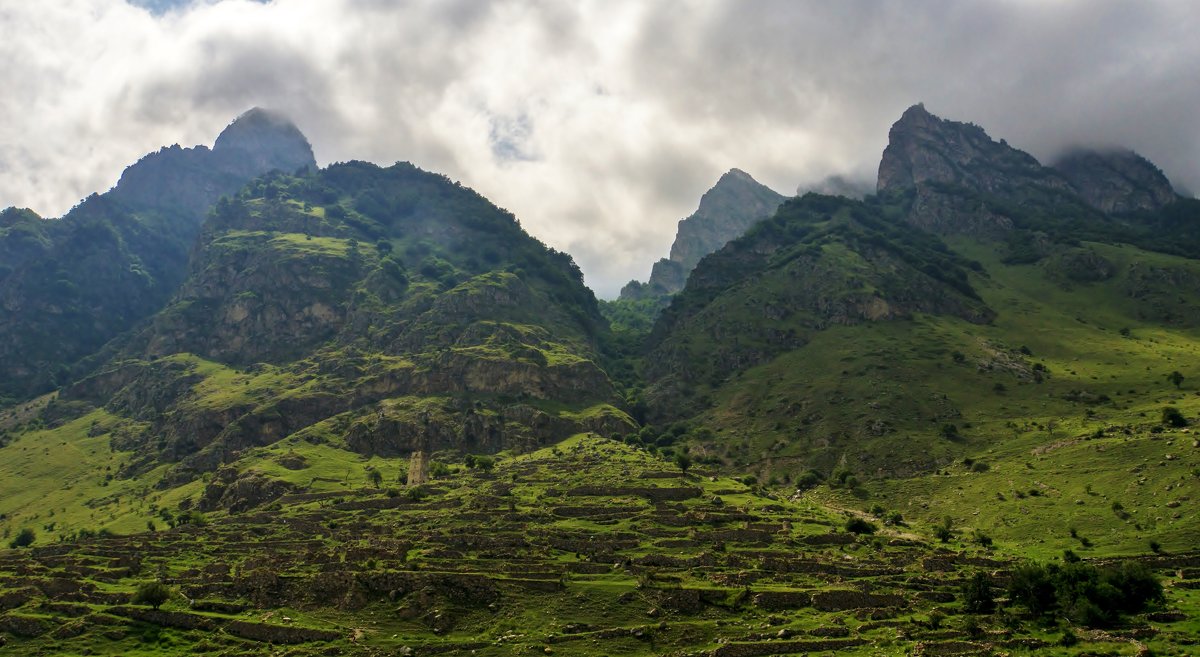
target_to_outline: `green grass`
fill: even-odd
[[[301,258],[314,256],[343,257],[348,255],[350,248],[350,240],[339,238],[307,235],[299,233],[240,230],[230,230],[223,233],[213,244],[215,248],[241,250],[258,248],[266,246],[276,252],[292,257]]]
[[[110,440],[113,429],[136,430],[143,427],[132,426],[100,409],[54,429],[26,432],[5,448],[6,458],[0,461],[0,512],[5,518],[0,524],[6,537],[28,526],[37,533],[39,546],[53,542],[81,530],[95,531],[106,530],[119,534],[145,531],[147,520],[159,521],[153,507],[174,508],[178,501],[195,494],[202,485],[198,482],[163,491],[153,488],[168,468],[164,464],[138,477],[123,479],[117,476],[122,466],[135,457],[133,453],[113,451]]]

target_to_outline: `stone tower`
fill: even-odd
[[[429,461],[427,453],[423,450],[413,451],[410,461],[407,473],[406,485],[410,487],[417,486],[426,483],[429,478]]]

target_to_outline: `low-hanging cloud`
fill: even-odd
[[[651,262],[666,254],[678,219],[693,211],[700,196],[725,170],[738,166],[781,192],[835,174],[871,180],[891,124],[908,105],[920,101],[940,116],[974,122],[1045,161],[1071,145],[1125,145],[1152,159],[1181,187],[1200,190],[1200,89],[1194,68],[1200,57],[1200,4],[1149,0],[812,1],[470,0],[272,0],[139,0],[59,0],[53,3],[0,0],[0,85],[0,205],[29,206],[47,216],[60,215],[83,196],[112,186],[124,166],[164,144],[209,143],[234,116],[255,105],[288,113],[309,137],[321,163],[359,158],[386,164],[402,159],[462,181],[517,214],[531,234],[574,255],[597,293],[610,297],[629,278],[645,278]]]

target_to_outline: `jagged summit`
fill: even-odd
[[[663,259],[654,264],[649,281],[644,285],[635,281],[623,288],[621,298],[629,299],[673,294],[682,288],[689,274],[702,257],[715,251],[742,234],[754,223],[774,213],[785,197],[758,182],[749,174],[737,168],[732,168],[721,176],[713,187],[703,194],[696,212],[679,222],[676,238],[672,246],[669,259]]]
[[[124,170],[116,186],[104,194],[92,194],[58,222],[43,225],[11,212],[5,222],[23,221],[22,231],[0,231],[0,269],[10,273],[0,278],[0,306],[20,310],[0,319],[0,395],[26,396],[62,386],[71,368],[111,339],[159,309],[185,277],[189,251],[212,205],[221,197],[236,192],[253,179],[275,169],[289,173],[316,165],[308,140],[288,119],[277,113],[255,108],[241,115],[219,135],[213,148],[169,146],[147,155]]]
[[[257,170],[277,169],[290,172],[302,167],[316,167],[311,146],[304,134],[284,114],[256,107],[240,115],[217,137],[213,147],[213,152],[223,156],[232,156],[243,160],[244,164]]]
[[[1101,149],[1076,148],[1066,153],[1055,161],[1054,166],[1068,181],[1078,194],[1094,207],[1106,213],[1122,213],[1160,209],[1176,200],[1177,196],[1168,178],[1158,167],[1132,150],[1119,148]]]
[[[1011,147],[1004,141],[994,141],[977,125],[941,119],[927,111],[922,103],[907,109],[891,128],[888,143],[881,160],[877,184],[877,191],[912,188],[926,182],[945,183],[968,186],[983,191],[996,191],[1032,181],[1045,187],[1066,188],[1067,183],[1051,172],[1047,172],[1032,155]]]

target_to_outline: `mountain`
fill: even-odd
[[[188,252],[212,204],[220,197],[237,191],[251,179],[274,169],[289,171],[316,167],[311,148],[302,134],[286,119],[257,108],[242,115],[221,133],[212,149],[202,146],[185,149],[173,146],[148,155],[125,170],[116,186],[104,194],[92,194],[60,219],[42,219],[30,211],[5,210],[0,217],[0,321],[0,397],[24,398],[68,383],[78,362],[162,307],[181,283],[187,270]]]
[[[1188,257],[1200,250],[1200,202],[1175,195],[1164,175],[1154,165],[1127,151],[1096,152],[1078,149],[1058,163],[1058,168],[1045,166],[1030,155],[1007,144],[1004,140],[994,141],[979,126],[934,117],[921,104],[910,107],[892,127],[879,168],[877,191],[882,196],[910,207],[905,221],[918,228],[944,236],[962,236],[994,242],[1009,263],[1035,263],[1051,254],[1056,245],[1073,246],[1081,240],[1132,244],[1146,249]]]
[[[653,265],[651,276],[645,284],[633,280],[622,289],[620,299],[631,301],[672,295],[683,288],[689,274],[703,257],[715,251],[742,234],[756,222],[772,214],[786,198],[754,180],[749,174],[735,168],[722,175],[715,185],[702,196],[698,209],[693,214],[679,222],[676,237],[672,245],[669,259],[662,259]]]
[[[513,216],[459,183],[407,163],[279,167],[309,152],[290,123],[258,111],[237,120],[212,149],[168,149],[151,161],[205,165],[131,171],[85,215],[50,222],[20,208],[0,212],[0,263],[35,289],[68,280],[37,268],[74,225],[77,252],[93,261],[55,265],[98,275],[92,305],[150,296],[122,277],[108,279],[108,253],[131,259],[134,234],[176,245],[183,265],[159,304],[56,375],[56,393],[0,403],[0,528],[10,549],[0,551],[0,645],[7,654],[254,654],[283,649],[288,655],[563,654],[990,654],[999,650],[1174,654],[1194,642],[1199,529],[1191,514],[1200,455],[1191,427],[1200,417],[1200,270],[1197,202],[1165,196],[1152,164],[1125,160],[1048,167],[969,124],[943,120],[915,106],[893,126],[875,192],[860,199],[810,193],[778,203],[721,245],[712,232],[759,190],[736,171],[709,193],[668,260],[691,270],[675,295],[598,303],[571,258],[526,234]],[[202,210],[215,169],[237,176],[270,167]],[[57,327],[54,312],[23,306],[22,321]]]
[[[269,446],[290,435],[362,454],[394,457],[420,451],[492,452],[519,447],[526,449],[588,429],[608,433],[625,431],[632,422],[612,404],[621,401],[600,365],[599,343],[606,331],[595,300],[569,256],[549,249],[523,232],[513,217],[462,186],[404,163],[385,168],[352,161],[299,177],[279,174],[261,178],[234,197],[221,200],[199,237],[187,276],[169,303],[140,329],[118,340],[97,372],[62,391],[57,404],[85,414],[99,412],[122,431],[118,448],[133,455],[121,473],[131,479],[170,463],[163,485],[179,485],[233,462],[248,448]]]
[[[700,434],[698,449],[715,463],[758,469],[763,476],[794,477],[811,468],[827,475],[841,469],[864,476],[912,476],[936,470],[972,451],[1009,442],[1008,421],[1058,422],[1101,400],[1111,408],[1079,423],[1080,433],[1119,423],[1149,431],[1170,370],[1198,365],[1193,345],[1200,327],[1200,263],[1177,255],[1193,237],[1198,215],[1189,203],[1176,199],[1156,213],[1107,214],[1078,193],[1068,178],[973,125],[940,119],[918,105],[908,109],[892,128],[879,168],[878,193],[862,202],[810,194],[784,204],[778,213],[702,261],[652,328],[644,362],[648,416],[658,427],[681,423]],[[1173,356],[1162,356],[1153,342],[1126,337],[1154,334]]]
[[[1144,158],[1130,150],[1109,150],[1103,151],[1076,149],[1059,158],[1052,166],[1068,180],[1074,190],[1089,204],[1105,213],[1125,214],[1142,211],[1158,211],[1170,205],[1178,199],[1170,182],[1160,169]]]

